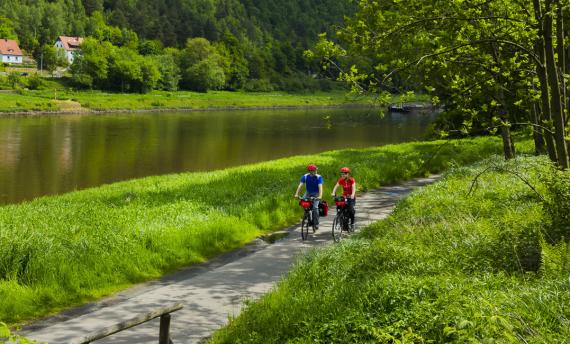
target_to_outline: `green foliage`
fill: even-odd
[[[45,45],[40,49],[42,49],[41,56],[38,62],[38,69],[43,69],[47,70],[51,72],[55,71],[57,67],[66,67],[68,63],[67,59],[60,49],[58,49],[51,45]]]
[[[211,45],[209,41],[203,38],[197,38],[193,39],[189,39],[186,44],[186,48],[180,53],[180,65],[183,70],[182,81],[182,86],[186,89],[201,92],[205,92],[210,89],[220,89],[225,85],[226,79],[223,68],[223,63],[222,58],[217,52],[215,47]]]
[[[43,79],[39,74],[35,73],[27,77],[27,87],[32,90],[36,90],[41,88],[43,85],[44,84]]]
[[[548,199],[545,205],[545,211],[548,216],[548,224],[545,239],[550,243],[555,244],[562,241],[570,242],[570,172],[566,171],[553,171],[552,173],[545,175],[545,182],[548,187]]]
[[[144,56],[162,56],[164,47],[184,48],[188,40],[195,40],[214,47],[216,59],[224,74],[223,88],[233,90],[243,89],[248,79],[269,80],[273,83],[280,82],[280,78],[309,72],[318,68],[315,63],[303,59],[303,51],[311,45],[321,31],[331,31],[331,25],[340,23],[344,15],[354,11],[355,5],[345,0],[330,0],[318,1],[294,0],[285,3],[235,0],[108,0],[35,0],[31,1],[5,0],[0,2],[0,33],[5,31],[5,37],[18,38],[21,46],[39,62],[44,46],[52,46],[59,35],[89,37],[101,42],[106,42],[116,47],[126,47]],[[129,89],[121,86],[112,87],[93,71],[73,74],[78,86],[110,90]],[[203,56],[193,61],[180,60],[178,78],[182,77],[189,68],[208,56]],[[174,78],[170,74],[167,81],[158,82],[158,89],[174,89]],[[213,73],[198,73],[202,77],[206,74],[220,75],[218,70]],[[192,72],[205,69],[206,62]],[[46,63],[47,69],[51,68],[57,63]],[[181,86],[185,87],[191,82],[185,79]],[[108,54],[96,54],[105,60]],[[322,84],[316,83],[311,85],[317,89]],[[188,56],[195,51],[186,48]],[[97,65],[92,56],[91,63]],[[156,65],[161,71],[164,66]]]
[[[11,20],[3,16],[0,16],[0,38],[14,39],[18,38],[17,37],[14,31],[13,24]]]
[[[445,104],[445,112],[434,125],[434,132],[459,137],[471,134],[494,134],[499,123],[533,122],[531,112],[532,102],[536,100],[538,85],[536,78],[536,56],[534,52],[538,25],[533,14],[532,2],[521,3],[511,0],[492,1],[484,4],[479,1],[440,1],[426,2],[414,0],[392,1],[363,0],[358,2],[358,10],[354,16],[346,20],[346,25],[338,30],[334,42],[324,34],[307,57],[321,59],[324,70],[348,82],[356,93],[370,92],[378,94],[385,91],[403,93],[410,90],[428,94],[435,102]]]
[[[548,275],[528,271],[520,255],[529,247],[534,260],[544,250],[570,260],[568,248],[554,248],[541,241],[537,229],[543,229],[544,216],[540,197],[518,177],[510,172],[515,166],[495,158],[469,167],[455,168],[439,182],[415,192],[399,204],[391,217],[370,226],[355,238],[334,246],[312,250],[276,288],[257,302],[249,302],[246,309],[225,328],[214,335],[210,343],[430,343],[527,342],[531,343],[564,342],[570,336],[569,323],[570,281],[566,272],[550,269]],[[545,189],[540,176],[552,172],[545,158],[520,158],[519,172],[543,194]],[[477,190],[469,192],[473,181],[490,164],[503,167],[501,171],[489,172],[480,176]],[[537,270],[530,264],[531,271]]]
[[[111,52],[113,48],[109,42],[99,43],[96,39],[86,38],[81,45],[81,53],[75,58],[71,68],[73,79],[78,85],[90,88],[94,86],[100,86],[104,84],[108,76],[110,51]]]
[[[157,40],[142,40],[138,45],[138,52],[142,55],[159,55],[161,54],[163,50],[163,43]]]
[[[193,65],[186,70],[183,76],[185,86],[190,90],[201,92],[205,92],[211,90],[221,89],[225,83],[225,75],[222,68],[221,68],[216,60],[212,58],[206,58]]]
[[[52,310],[103,295],[130,284],[157,277],[175,268],[204,260],[216,254],[236,248],[251,240],[261,232],[279,228],[297,222],[299,214],[291,195],[308,161],[318,163],[326,181],[335,180],[339,166],[352,166],[361,190],[443,170],[454,164],[464,164],[499,151],[500,143],[492,138],[462,141],[411,143],[358,150],[333,151],[312,156],[302,156],[205,173],[190,173],[143,178],[57,196],[39,198],[22,204],[0,207],[0,296],[0,320],[14,322],[47,313]],[[235,202],[248,193],[248,202]]]
[[[274,88],[270,81],[266,79],[251,79],[246,82],[244,86],[244,90],[250,92],[270,92],[274,91]]]
[[[1,322],[0,323],[0,344],[10,343],[27,344],[35,344],[36,342],[28,339],[22,336],[16,335],[13,334],[5,323]]]
[[[15,89],[20,87],[22,84],[21,85],[21,80],[20,73],[18,72],[10,72],[7,77],[7,81],[11,87],[11,88]]]

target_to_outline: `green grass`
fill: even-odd
[[[58,196],[43,197],[23,204],[0,207],[0,320],[12,324],[99,297],[138,282],[158,277],[181,266],[203,261],[212,256],[241,246],[261,233],[289,225],[298,220],[300,212],[292,196],[307,163],[317,163],[325,179],[325,191],[331,189],[339,167],[346,165],[351,167],[361,190],[441,171],[451,166],[465,164],[501,151],[500,141],[494,137],[460,141],[409,143],[358,150],[334,151],[311,156],[300,156],[206,173],[189,173],[150,177],[112,184]]]
[[[56,103],[52,100],[44,98],[28,95],[23,95],[16,93],[8,93],[0,92],[0,113],[5,112],[19,112],[42,111],[55,111],[59,109]]]
[[[521,158],[514,162],[505,163],[500,156],[469,167],[455,168],[439,182],[415,192],[399,204],[391,217],[368,227],[354,239],[324,249],[314,250],[272,291],[257,302],[250,303],[240,316],[231,320],[229,325],[214,335],[211,343],[538,343],[567,343],[570,336],[570,252],[568,244],[549,245],[543,241],[549,222],[540,199],[513,171],[536,187],[539,193],[548,199],[549,194],[544,182],[553,171],[545,157]],[[469,194],[473,179],[490,164],[496,167],[479,178],[477,187]]]
[[[348,98],[343,92],[304,94],[293,94],[282,92],[261,93],[247,92],[212,91],[205,93],[200,93],[183,91],[173,92],[156,91],[148,94],[131,94],[109,93],[97,91],[74,91],[58,89],[51,83],[48,89],[36,91],[23,91],[11,94],[0,93],[0,99],[1,111],[6,112],[41,110],[58,110],[57,104],[53,100],[71,100],[81,104],[81,107],[92,110],[103,111],[126,110],[132,111],[166,109],[213,109],[263,107],[328,106],[335,105],[360,104],[369,104],[370,100]]]

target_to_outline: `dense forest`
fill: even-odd
[[[0,4],[0,35],[4,38],[16,38],[25,52],[39,61],[49,70],[66,63],[55,57],[52,46],[59,35],[88,37],[84,56],[71,66],[75,82],[80,86],[127,91],[144,91],[150,89],[174,89],[179,86],[186,89],[205,90],[213,88],[267,90],[275,88],[289,90],[330,87],[330,83],[316,80],[310,76],[321,71],[318,65],[304,58],[303,52],[314,44],[319,33],[334,30],[335,26],[342,23],[343,17],[356,11],[355,3],[345,0],[294,0],[290,1],[260,0],[2,0]],[[137,62],[136,66],[130,65],[128,61]]]

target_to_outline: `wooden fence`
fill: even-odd
[[[170,313],[177,311],[183,308],[182,304],[175,304],[170,306],[164,307],[111,326],[92,333],[84,337],[70,342],[73,344],[87,344],[138,325],[142,324],[155,318],[160,317],[159,344],[171,344],[173,343],[170,337]]]

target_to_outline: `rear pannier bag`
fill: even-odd
[[[319,216],[327,216],[328,214],[328,205],[326,201],[321,201],[319,204]]]

